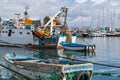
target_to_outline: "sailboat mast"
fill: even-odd
[[[92,28],[93,20],[93,16],[91,17],[90,28]]]
[[[100,26],[100,11],[99,9],[98,15],[98,19],[97,26],[97,30]]]

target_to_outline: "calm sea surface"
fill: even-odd
[[[3,56],[7,53],[11,53],[16,52],[16,53],[28,56],[32,56],[38,58],[47,59],[51,59],[55,58],[64,59],[60,57],[54,57],[57,56],[63,56],[70,57],[76,59],[87,61],[90,61],[96,63],[107,64],[111,65],[118,66],[120,67],[120,37],[92,37],[94,38],[90,37],[92,38],[77,38],[77,42],[80,43],[95,44],[96,46],[95,52],[94,53],[90,52],[92,53],[85,52],[75,51],[57,50],[50,50],[48,49],[44,50],[46,49],[38,50],[29,50],[21,48],[12,48],[4,47],[0,47],[0,61],[3,62],[4,62]],[[120,80],[120,68],[104,66],[102,65],[98,65],[94,64],[93,80]],[[0,80],[14,80],[14,79],[10,77],[12,76],[9,72],[9,71],[1,67],[0,68]]]

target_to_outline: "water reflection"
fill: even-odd
[[[74,51],[69,51],[62,49],[53,50],[49,49],[50,50],[42,49],[40,50],[36,50],[38,51],[34,53],[33,56],[34,57],[41,59],[67,59],[65,58],[70,59],[76,59],[76,56],[78,58],[79,57],[90,58],[95,56],[96,55],[95,52],[88,52]]]
[[[54,59],[58,58],[57,50],[53,50],[49,49],[45,50],[47,49],[39,49],[41,50],[37,50],[33,55],[33,57],[35,57],[41,59],[46,59],[44,60],[50,59]]]
[[[9,80],[11,78],[12,74],[10,74],[10,72],[4,68],[2,67],[0,67],[0,80]],[[12,78],[11,80],[13,80]]]
[[[85,41],[91,43],[95,44],[96,46],[95,52],[89,52],[91,53],[85,52],[75,51],[57,50],[50,50],[46,49],[42,50],[41,48],[41,50],[37,50],[37,52],[35,51],[30,51],[32,50],[29,51],[25,49],[16,48],[12,48],[0,47],[0,55],[1,53],[0,59],[2,63],[3,60],[4,62],[3,57],[5,54],[6,53],[11,53],[11,51],[14,52],[19,53],[23,55],[30,56],[35,56],[37,59],[37,57],[43,59],[51,59],[56,58],[61,59],[60,55],[61,56],[72,57],[76,59],[82,60],[81,59],[88,61],[91,61],[104,63],[109,64],[107,63],[114,65],[118,65],[119,67],[120,63],[120,57],[119,59],[120,53],[119,55],[120,49],[119,50],[120,42],[120,37],[95,37],[93,38],[84,38]],[[97,65],[97,67],[94,63],[94,70],[96,75],[93,75],[93,80],[120,80],[120,77],[116,77],[116,75],[120,76],[120,75],[117,75],[120,74],[120,69],[118,68],[119,69],[105,67],[105,66],[100,67],[100,65]],[[104,72],[109,73],[116,73],[114,76],[113,74],[114,77],[102,75],[99,74]],[[5,74],[2,73],[6,73],[3,69],[0,69],[4,71],[1,72],[1,77],[4,78]],[[80,42],[80,38],[77,39],[79,43],[83,43],[82,42],[82,41]],[[44,52],[48,53],[49,54],[44,54]],[[59,57],[54,57],[56,56],[60,56]],[[53,54],[54,56],[52,56]],[[64,59],[63,57],[62,59]],[[13,80],[12,78],[11,80]],[[96,72],[97,71],[99,72]]]
[[[97,54],[94,52],[89,52],[81,51],[83,52],[79,51],[70,51],[58,49],[57,51],[59,56],[61,57],[65,57],[74,59],[79,56],[80,57],[85,57],[87,58],[90,57],[88,58],[93,57]]]

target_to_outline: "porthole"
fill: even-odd
[[[31,34],[29,33],[31,32],[27,32],[27,35]]]
[[[16,32],[11,32],[14,34]]]
[[[19,34],[22,34],[22,32],[19,32]]]

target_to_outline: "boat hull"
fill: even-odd
[[[78,50],[83,51],[87,49],[84,47],[74,47],[64,46],[64,49],[69,50],[71,50],[80,51]]]
[[[82,44],[75,43],[67,42],[61,42],[60,44],[65,48],[63,49],[69,50],[82,51],[94,51],[95,47],[95,45]]]
[[[29,77],[29,79],[38,80],[68,80],[68,79],[70,76],[71,80],[76,80],[75,77],[75,75],[78,75],[77,72],[86,72],[89,76],[89,80],[93,79],[92,78],[92,64],[90,63],[74,62],[75,61],[71,62],[67,61],[62,61],[58,64],[56,64],[60,61],[54,60],[50,60],[50,64],[47,60],[47,65],[46,63],[42,61],[42,63],[38,63],[34,62],[34,59],[31,63],[31,61],[24,61],[18,60],[20,61],[12,60],[7,60],[12,58],[10,57],[7,59],[5,55],[5,60],[8,67],[13,70],[19,73],[24,75],[25,76]],[[20,59],[22,57],[15,57]],[[64,76],[65,74],[66,76]],[[68,74],[69,76],[67,76]],[[72,65],[73,64],[75,65]],[[87,73],[88,72],[90,73]]]
[[[7,44],[38,44],[37,38],[36,41],[33,37],[32,31],[28,29],[2,29],[1,32],[0,36],[0,40]]]

